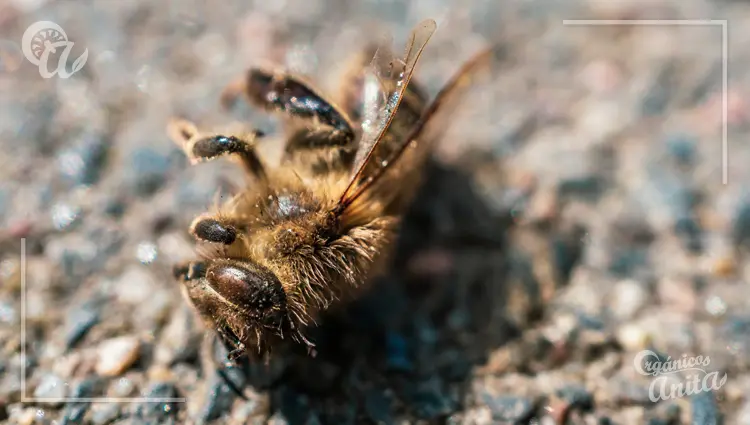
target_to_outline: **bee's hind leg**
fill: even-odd
[[[255,141],[264,135],[258,129],[241,136],[233,135],[202,135],[193,123],[182,119],[174,119],[169,123],[168,130],[170,138],[182,148],[193,163],[210,160],[226,155],[234,155],[238,157],[247,171],[260,180],[266,180],[265,169],[255,149]]]

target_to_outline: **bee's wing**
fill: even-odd
[[[350,184],[350,190],[346,191],[340,202],[339,208],[342,212],[365,193],[373,193],[382,189],[393,191],[393,188],[388,188],[383,184],[388,182],[396,184],[400,178],[409,178],[409,172],[418,169],[426,157],[432,142],[444,134],[451,120],[449,115],[454,112],[456,107],[463,99],[469,88],[478,81],[487,81],[493,73],[490,66],[495,58],[501,55],[505,52],[497,47],[492,47],[481,51],[459,69],[442,89],[424,112],[419,120],[397,148],[392,151],[388,157],[381,161],[381,166],[363,180],[354,179]],[[386,173],[390,176],[386,179],[380,178]],[[362,166],[366,165],[366,158]]]
[[[370,162],[376,159],[373,153],[388,130],[401,102],[408,84],[414,72],[416,64],[424,48],[436,29],[435,20],[428,19],[417,25],[412,31],[403,58],[395,58],[391,51],[389,42],[383,43],[377,50],[364,78],[364,110],[362,120],[362,134],[353,164],[351,181],[340,199],[338,210],[342,211],[355,199],[354,194],[370,180],[370,176],[364,176],[364,170]]]

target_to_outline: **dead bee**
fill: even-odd
[[[256,154],[256,144],[264,138],[260,131],[250,131],[245,134],[204,134],[188,121],[176,119],[169,124],[169,136],[182,147],[193,164],[226,155],[240,162],[254,181],[211,213],[195,218],[189,230],[198,239],[202,259],[175,266],[175,277],[181,282],[183,293],[208,327],[213,328],[230,348],[230,361],[246,354],[252,358],[264,358],[284,338],[313,347],[304,335],[305,328],[336,301],[353,296],[386,260],[404,210],[420,181],[420,172],[431,143],[449,121],[450,106],[479,69],[485,69],[494,50],[486,50],[467,63],[449,82],[430,105],[417,85],[409,84],[422,51],[437,27],[433,20],[426,20],[413,29],[403,57],[395,58],[386,45],[373,47],[368,54],[372,61],[361,60],[342,82],[341,107],[325,98],[301,77],[261,68],[251,69],[240,81],[229,85],[222,98],[227,104],[243,93],[252,104],[270,112],[286,114],[284,155],[279,166],[271,168]]]

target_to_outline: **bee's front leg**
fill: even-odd
[[[233,364],[244,355],[246,354],[246,347],[234,334],[234,333],[227,329],[222,327],[217,328],[217,332],[228,351],[227,358],[228,361]]]
[[[214,159],[226,155],[233,155],[240,160],[246,171],[260,180],[265,180],[266,174],[264,166],[255,149],[256,140],[264,136],[263,132],[256,130],[248,131],[242,134],[230,134],[226,135],[220,134],[204,134],[198,131],[194,123],[183,119],[175,118],[170,121],[167,131],[171,139],[180,146],[193,164]]]

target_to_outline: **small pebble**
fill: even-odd
[[[0,301],[0,323],[7,325],[11,325],[16,323],[18,319],[18,314],[14,306],[9,303],[4,301]]]
[[[105,138],[95,135],[87,135],[79,145],[65,151],[58,155],[57,160],[58,166],[63,176],[78,185],[90,186],[98,181],[107,155],[108,148],[110,144]]]
[[[19,69],[24,62],[22,50],[16,42],[5,39],[0,39],[0,75],[13,73]]]
[[[530,418],[534,411],[535,404],[534,400],[525,397],[507,396],[497,396],[487,393],[483,393],[482,399],[492,412],[493,419],[500,421],[506,421],[516,423],[525,422]]]
[[[144,267],[135,265],[127,269],[114,281],[112,285],[119,301],[127,304],[138,305],[142,304],[148,300],[154,292],[156,285],[153,275]]]
[[[608,270],[616,276],[621,277],[629,277],[635,274],[640,269],[645,267],[648,263],[649,252],[645,249],[639,248],[620,248],[614,247],[609,263]]]
[[[155,244],[151,242],[141,242],[137,247],[136,256],[141,263],[145,265],[150,264],[155,261],[157,256],[158,252],[157,248]]]
[[[750,202],[741,203],[739,210],[735,215],[733,227],[730,234],[734,244],[737,246],[750,246]]]
[[[721,416],[715,398],[715,393],[710,391],[708,392],[701,392],[690,397],[692,412],[692,424],[709,425],[721,425]]]
[[[158,251],[160,251],[168,261],[174,263],[188,260],[194,257],[194,251],[192,241],[190,241],[180,232],[178,233],[168,233],[163,235],[158,238],[157,243]]]
[[[90,329],[98,323],[100,318],[98,307],[91,303],[87,303],[79,307],[71,308],[66,320],[65,331],[66,335],[65,342],[66,348],[70,349],[80,342]]]
[[[668,150],[679,166],[691,166],[695,164],[696,158],[696,147],[697,141],[695,137],[683,135],[668,137],[666,143]]]
[[[596,176],[584,176],[586,177],[566,179],[560,182],[557,189],[559,199],[579,198],[593,202],[597,201],[604,191],[605,190],[604,183],[600,177]]]
[[[585,230],[581,228],[576,228],[570,232],[551,239],[551,245],[556,272],[560,285],[568,282],[574,269],[578,264],[582,257],[585,248],[584,240]]]
[[[27,408],[16,414],[14,418],[18,425],[33,425],[37,418],[37,409],[33,408]]]
[[[741,364],[747,364],[746,360],[750,351],[750,318],[746,316],[741,316],[737,317],[727,316],[725,322],[720,328],[720,332],[722,336],[723,345],[725,344],[729,352],[733,354],[736,360],[739,360]]]
[[[232,420],[237,423],[255,424],[257,420],[259,425],[265,422],[265,417],[267,417],[267,412],[268,402],[267,395],[262,395],[258,394],[258,398],[250,398],[250,400],[238,403],[232,413]]]
[[[557,396],[568,403],[568,405],[572,408],[578,409],[584,412],[590,412],[594,407],[594,398],[592,394],[584,388],[579,386],[570,385],[562,388],[557,391]]]
[[[141,344],[137,338],[128,336],[124,336],[106,340],[99,344],[97,355],[97,362],[95,368],[97,373],[102,376],[106,376],[110,377],[119,375],[132,366],[139,357]]]
[[[49,240],[45,248],[45,255],[54,262],[58,264],[67,282],[76,283],[83,277],[88,275],[102,265],[98,256],[100,247],[95,242],[90,240],[79,233],[71,233],[59,238]]]
[[[217,419],[230,410],[235,399],[237,397],[235,393],[225,381],[219,373],[213,373],[207,384],[207,391],[204,404],[199,414],[200,421],[211,421]],[[236,388],[241,391],[244,385],[243,377],[241,371],[235,368],[223,369],[223,372]]]
[[[74,224],[81,214],[80,210],[68,204],[61,203],[53,206],[51,213],[52,221],[55,228],[59,230],[64,230]]]
[[[619,320],[624,320],[632,318],[644,305],[648,300],[648,294],[641,283],[637,281],[628,279],[617,283],[614,288],[612,295],[613,299],[611,305],[612,311]]]
[[[276,411],[268,420],[267,425],[289,425],[290,423],[286,418],[284,414],[280,411]]]
[[[750,425],[750,400],[746,399],[743,405],[740,409],[737,418],[738,420],[737,425]]]
[[[611,93],[622,83],[623,77],[622,72],[618,66],[614,62],[606,60],[597,60],[588,64],[582,72],[583,82],[589,90],[601,95]]]
[[[696,292],[692,283],[686,279],[681,279],[666,277],[658,282],[656,289],[658,297],[663,304],[671,306],[680,311],[690,312],[700,307],[699,302],[699,296]]]
[[[746,123],[750,115],[748,105],[744,95],[735,90],[731,90],[731,84],[727,96],[727,122],[730,126],[739,125]],[[703,115],[701,118],[717,127],[722,126],[722,118],[723,95],[719,89],[718,92],[705,102],[703,109]]]
[[[90,407],[92,403],[84,402],[68,402],[63,413],[62,425],[66,425],[81,424],[87,411]],[[83,381],[73,389],[69,397],[76,398],[102,397],[104,395],[99,392],[102,386],[102,382],[96,379],[88,379]]]
[[[725,278],[733,276],[737,270],[737,266],[736,262],[733,258],[729,257],[723,257],[715,260],[711,266],[711,270],[713,274],[717,277],[721,278]]]
[[[61,399],[66,397],[67,389],[67,384],[60,377],[50,374],[44,376],[34,391],[34,397],[38,398]],[[53,406],[59,406],[65,402],[62,400],[52,400],[44,403]]]
[[[622,326],[617,330],[616,338],[619,344],[628,351],[634,352],[645,348],[649,338],[648,333],[638,325],[629,323]]]
[[[104,425],[112,423],[120,416],[120,411],[121,405],[117,403],[105,403],[103,404],[93,404],[91,411],[91,421],[96,425]]]
[[[676,78],[677,72],[676,67],[677,65],[675,61],[671,61],[661,67],[641,100],[641,112],[645,117],[659,115],[663,113],[669,104],[676,88]]]
[[[115,198],[107,201],[104,207],[104,213],[114,218],[121,218],[127,208],[126,202],[120,198]]]
[[[134,419],[138,419],[136,423],[175,423],[174,419],[170,420],[167,419],[176,417],[182,403],[178,403],[175,401],[161,401],[152,401],[140,403],[135,406]],[[170,383],[157,383],[151,385],[145,393],[144,397],[160,399],[171,398],[178,398],[179,394],[174,385]]]
[[[134,389],[135,385],[132,380],[122,377],[115,382],[111,385],[112,390],[112,394],[117,397],[126,397],[130,395]]]
[[[156,151],[149,148],[140,148],[131,154],[130,163],[129,167],[132,173],[132,186],[137,194],[143,196],[149,196],[156,192],[163,184],[170,167],[170,162],[168,157]]]
[[[3,218],[7,212],[12,198],[13,193],[10,188],[0,187],[0,218]]]
[[[683,242],[683,246],[685,250],[691,253],[701,253],[703,249],[703,244],[702,237],[703,231],[696,217],[690,216],[686,217],[682,217],[678,219],[674,226],[675,233],[680,237]]]
[[[192,316],[193,312],[186,308],[182,308],[177,311],[173,312],[168,322],[163,330],[158,344],[155,348],[154,355],[154,361],[158,364],[174,365],[183,362],[191,362],[198,358],[200,346],[204,336],[197,332],[192,332],[195,320]]]
[[[725,301],[721,297],[717,296],[711,296],[706,300],[705,307],[709,314],[713,316],[722,316],[727,310],[727,305]]]

